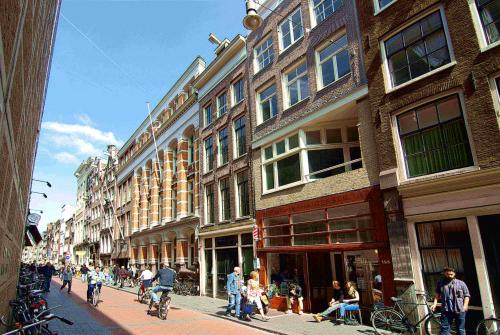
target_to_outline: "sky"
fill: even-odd
[[[215,46],[208,41],[208,35],[212,32],[221,39],[226,38],[231,39],[237,34],[248,35],[241,22],[245,14],[245,0],[63,0],[58,25],[33,177],[51,182],[51,189],[41,182],[33,182],[32,191],[47,193],[48,199],[36,193],[31,196],[30,209],[44,211],[38,228],[43,231],[48,223],[71,215],[72,208],[76,205],[76,178],[74,174],[80,163],[90,156],[103,156],[108,144],[113,144],[120,148],[129,138],[147,115],[147,101],[151,102],[152,109],[198,55],[203,57],[208,63],[214,58]]]

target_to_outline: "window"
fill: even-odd
[[[172,197],[171,202],[172,214],[172,218],[175,220],[177,216],[177,191],[176,189],[172,189]]]
[[[233,106],[235,105],[244,99],[244,83],[243,79],[239,79],[236,83],[234,83],[232,87],[233,87],[232,92],[233,90]]]
[[[387,6],[395,1],[396,0],[375,0],[376,4],[376,11],[379,11],[383,9]]]
[[[279,27],[279,31],[281,46],[281,50],[285,50],[303,36],[303,27],[300,6],[297,10],[288,17],[285,20]]]
[[[408,177],[414,177],[473,165],[473,161],[464,120],[458,96],[454,95],[425,105],[397,116],[397,123]]]
[[[257,68],[257,72],[261,70],[271,63],[273,62],[274,56],[273,47],[272,36],[269,36],[268,38],[255,48],[255,56]]]
[[[188,183],[188,212],[189,214],[193,214],[194,212],[194,184],[193,180],[189,180]]]
[[[229,178],[225,178],[220,181],[220,199],[221,213],[220,211],[221,217],[221,221],[229,220],[231,219],[230,202],[230,187]]]
[[[301,101],[309,96],[308,78],[307,66],[305,62],[294,69],[285,74],[285,82],[287,98],[287,102],[288,106],[292,106]]]
[[[494,43],[500,40],[500,0],[475,0],[478,10],[481,21],[482,27],[488,44]]]
[[[248,170],[247,170],[237,173],[236,178],[237,186],[238,208],[238,217],[250,216],[250,211],[248,181]]]
[[[219,117],[225,114],[227,110],[227,96],[225,92],[217,97],[217,116]]]
[[[203,110],[204,121],[204,125],[205,127],[211,124],[212,122],[212,105],[207,105]]]
[[[275,117],[277,114],[277,103],[276,90],[276,86],[274,83],[273,85],[264,90],[258,94],[259,108],[261,121],[260,123],[264,122],[271,118]]]
[[[318,64],[321,82],[320,83],[320,87],[322,88],[332,83],[342,77],[350,73],[350,67],[349,54],[347,48],[347,39],[346,34],[334,41],[328,44],[320,50],[317,53]]]
[[[219,153],[219,166],[220,166],[227,163],[228,161],[228,139],[227,128],[225,128],[220,131],[219,132],[219,137],[218,135],[219,141],[219,149],[218,147]]]
[[[342,6],[342,0],[313,0],[313,7],[316,23],[317,24],[321,23],[323,21],[330,16]]]
[[[206,224],[210,224],[215,222],[214,207],[214,184],[209,184],[205,186],[205,193],[206,213]]]
[[[235,157],[239,157],[243,155],[247,152],[246,143],[246,136],[245,117],[241,117],[234,122],[235,144]]]
[[[211,171],[213,168],[213,163],[214,159],[213,154],[213,142],[212,137],[210,137],[205,140],[205,172]]]
[[[173,148],[175,149],[172,149],[172,174],[175,175],[177,171],[177,159],[178,153],[177,148]]]
[[[194,161],[195,154],[194,153],[194,136],[190,136],[188,139],[188,164],[192,164]]]
[[[263,184],[266,191],[274,190],[284,186],[302,181],[313,180],[332,176],[362,167],[361,154],[356,126],[344,126],[341,128],[329,127],[318,129],[302,130],[267,147],[262,150],[263,172]],[[300,154],[305,150],[305,155]]]
[[[384,46],[392,87],[402,84],[440,67],[451,62],[451,58],[446,36],[440,11],[437,11],[406,28],[388,39],[384,42]]]

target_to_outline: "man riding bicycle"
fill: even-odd
[[[101,292],[102,284],[105,280],[105,278],[104,273],[101,272],[99,266],[96,266],[94,271],[91,271],[88,275],[88,284],[87,297],[87,301],[91,301],[93,292],[96,287],[96,285],[99,292],[100,293]]]
[[[172,269],[165,265],[162,265],[161,268],[155,276],[152,281],[159,280],[159,284],[151,290],[151,302],[156,306],[158,305],[159,299],[156,293],[159,292],[168,292],[172,291],[174,283],[176,276],[176,272]]]

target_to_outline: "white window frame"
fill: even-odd
[[[497,82],[497,78],[500,82],[500,71],[495,73],[489,78],[490,89],[493,101],[494,108],[498,124],[500,130],[500,84],[498,83]]]
[[[228,112],[228,106],[227,95],[227,91],[224,91],[216,97],[217,115],[217,117],[220,117]],[[224,106],[220,106],[220,98],[223,96],[225,96],[225,102]],[[223,113],[220,112],[223,110]]]
[[[277,84],[278,83],[274,82],[258,90],[256,95],[257,111],[258,111],[257,116],[257,124],[260,124],[273,118],[277,116],[278,114],[278,105],[276,102],[276,109],[275,114],[271,113],[271,115],[268,119],[264,120],[263,118],[262,107],[262,103],[271,100],[273,96],[276,96],[276,101],[277,99]],[[275,93],[263,101],[261,101],[260,96],[261,93],[269,88],[270,88],[274,85],[275,87]]]
[[[245,99],[244,89],[245,83],[243,77],[239,77],[238,79],[234,81],[231,85],[231,106],[234,106],[238,104]],[[241,82],[243,86],[242,98],[241,99],[237,101],[236,98],[236,94],[235,85],[239,82]]]
[[[341,77],[338,77],[338,72],[336,56],[341,52],[348,49],[349,43],[348,38],[346,46],[340,49],[333,54],[326,60],[320,63],[320,52],[327,48],[330,45],[345,36],[347,39],[346,31],[342,31],[341,33],[337,34],[332,38],[328,39],[315,49],[316,67],[316,71],[318,90],[320,90],[333,84],[339,80],[345,77],[350,76],[352,72],[351,63],[351,56],[348,50],[350,71]],[[321,65],[326,62],[332,60],[333,60],[334,66],[334,81],[326,85],[323,84],[323,76],[322,69]]]
[[[219,222],[224,222],[231,221],[231,192],[230,188],[231,182],[230,177],[224,177],[226,178],[221,178],[218,183],[218,188],[219,208]],[[221,187],[222,181],[226,181],[227,179],[229,191],[228,193],[229,199],[229,209],[228,207],[229,213],[229,219],[227,219],[223,218],[223,206],[222,192]]]
[[[391,6],[395,3],[397,2],[397,0],[393,0],[389,3],[382,7],[380,7],[379,0],[373,0],[374,2],[374,9],[375,9],[374,13],[375,17],[377,15]]]
[[[217,146],[218,150],[217,159],[218,167],[222,166],[229,163],[229,156],[230,158],[229,149],[229,135],[228,128],[224,127],[217,132]],[[222,162],[222,153],[223,155],[221,144],[221,140],[220,133],[224,130],[226,130],[226,134],[227,154],[227,162]]]
[[[234,183],[236,199],[235,198],[236,204],[235,203],[236,210],[235,215],[237,219],[249,216],[249,215],[242,216],[241,213],[240,200],[241,196],[238,185],[238,174],[246,172],[247,174],[247,185],[248,189],[250,186],[250,176],[249,171],[248,169],[244,169],[242,170],[236,171],[234,174]],[[248,199],[249,200],[250,200],[250,196],[251,195],[249,193]],[[250,188],[248,191],[250,193]]]
[[[214,145],[213,136],[209,136],[203,141],[203,145],[204,163],[204,172],[207,173],[214,170],[215,164],[213,163],[216,163],[212,161],[212,169],[209,169],[208,166],[208,158],[206,146],[207,141],[210,139],[212,140],[212,159],[214,159]]]
[[[304,36],[304,29],[301,8],[299,7],[291,13],[285,20],[280,23],[278,27],[279,41],[279,48],[281,53],[288,49]],[[290,45],[285,47],[283,42],[283,38],[282,27],[287,24],[289,28],[290,40]],[[292,17],[298,12],[299,12],[300,21],[300,25],[302,32],[300,36],[296,37],[294,31],[294,27],[298,26],[298,22],[293,21]]]
[[[212,105],[211,103],[209,104],[207,104],[203,109],[203,121],[204,127],[206,127],[210,125],[213,121],[212,116],[213,118],[213,114]],[[207,108],[210,108],[210,123],[207,123]]]
[[[238,149],[239,147],[237,142],[236,123],[239,120],[243,118],[245,119],[245,131],[244,135],[245,139],[245,149],[247,145],[246,137],[248,129],[247,128],[247,119],[245,115],[241,115],[233,120],[232,125],[232,132],[233,136],[232,143],[234,149],[233,152],[233,159],[236,159],[246,155],[248,152],[246,149],[244,154],[239,155]]]
[[[315,8],[319,6],[325,2],[326,1],[332,1],[332,7],[335,0],[322,0],[320,4],[315,7],[314,4],[314,0],[310,0],[309,4],[310,8],[311,18],[311,22],[313,23],[313,27],[317,26],[318,25],[327,20],[330,16],[325,16],[325,18],[319,22],[318,23],[317,18],[315,12]],[[340,6],[341,8],[344,4],[344,1],[346,1],[346,0],[342,0],[342,2]],[[334,14],[337,10],[334,9],[332,15]]]
[[[391,32],[382,39],[381,38],[379,44],[381,55],[384,81],[386,93],[392,92],[412,84],[423,79],[445,70],[457,64],[456,61],[446,18],[443,6],[441,5],[437,7],[432,7],[425,11],[396,30]],[[406,28],[432,14],[439,11],[448,48],[450,57],[450,62],[442,66],[410,80],[397,86],[392,86],[392,79],[390,73],[387,56],[386,57],[385,43],[386,41]]]
[[[479,169],[476,154],[474,143],[472,140],[471,133],[464,100],[463,92],[459,89],[455,89],[450,91],[444,92],[434,96],[426,98],[408,106],[394,113],[391,117],[391,126],[396,155],[397,165],[397,172],[399,184],[404,184],[411,180],[411,182],[421,180],[431,180],[437,177],[458,173],[477,170]],[[458,95],[460,106],[461,106],[469,143],[473,162],[472,166],[451,170],[443,171],[426,175],[414,177],[408,177],[406,170],[406,166],[404,158],[404,153],[398,128],[397,117],[402,114],[411,110],[416,109],[439,99],[454,95],[454,93]]]
[[[210,185],[213,188],[215,185],[215,183],[209,183],[211,184],[206,184],[203,190],[204,192],[203,196],[204,200],[204,203],[205,225],[210,225],[215,224],[216,218],[215,214],[214,216],[214,222],[209,222],[209,214],[208,216],[209,209],[208,204],[207,189]],[[213,207],[212,211],[215,211],[215,198],[214,200],[214,209]],[[211,197],[215,197],[215,192],[213,192]]]
[[[274,60],[274,51],[273,47],[274,43],[271,33],[263,38],[261,42],[257,44],[254,48],[254,55],[255,73],[256,73],[262,70],[268,66],[270,66]],[[270,58],[272,58],[269,64],[264,65],[261,67],[259,59],[259,57],[267,51],[269,51],[267,50],[271,49],[271,54]],[[259,53],[257,53],[257,49],[269,40],[271,40],[271,44],[265,49],[263,50]]]
[[[295,65],[291,68],[284,72],[282,76],[282,80],[283,84],[282,87],[284,91],[283,94],[284,98],[284,107],[285,109],[293,106],[308,98],[310,96],[309,77],[307,60],[303,60]],[[306,76],[307,78],[308,93],[307,96],[302,96],[300,89],[300,84],[298,87],[298,91],[300,98],[296,103],[292,105],[290,99],[290,95],[289,86],[297,84],[299,80]],[[291,72],[296,70],[300,65],[305,65],[305,72],[302,73],[290,82],[288,82],[288,76]]]
[[[484,31],[479,12],[475,0],[467,0],[468,2],[469,8],[471,12],[472,19],[476,32],[478,39],[481,52],[484,52],[499,45],[500,45],[500,40],[493,43],[489,44],[488,43],[485,31]]]

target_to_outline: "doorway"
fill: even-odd
[[[319,252],[315,253],[307,253],[307,257],[309,277],[310,307],[312,313],[320,312],[324,310],[328,307],[328,302],[331,298],[333,294],[332,283],[332,270],[330,253],[324,252]]]
[[[238,266],[238,248],[227,248],[229,249],[216,250],[217,277],[217,297],[223,299],[227,299],[226,283],[228,274],[232,273],[235,266]]]

